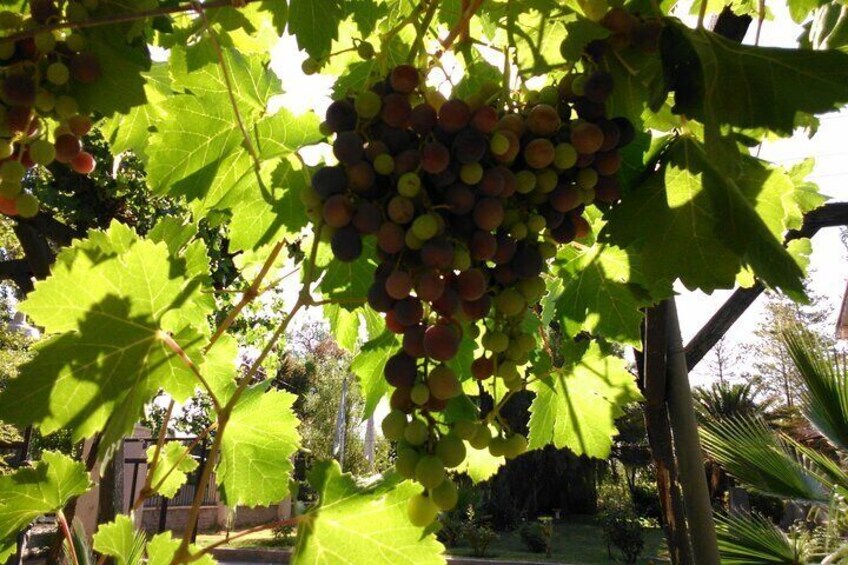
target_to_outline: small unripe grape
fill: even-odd
[[[81,22],[88,19],[88,12],[82,4],[78,2],[69,2],[66,8],[66,16],[69,21],[74,22]]]
[[[484,422],[476,425],[476,430],[473,436],[469,442],[470,445],[475,449],[481,450],[487,448],[492,438],[491,430],[489,428]]]
[[[52,52],[55,48],[57,42],[55,37],[52,32],[38,33],[33,39],[36,47],[40,53],[47,54]]]
[[[466,459],[466,449],[463,440],[457,436],[447,435],[439,440],[436,445],[435,452],[438,457],[443,463],[446,468],[454,468],[460,465]]]
[[[301,71],[306,75],[313,75],[319,72],[321,68],[321,63],[312,57],[308,57],[308,58],[304,60],[301,66]]]
[[[368,42],[364,41],[360,42],[357,48],[357,55],[364,60],[369,60],[374,57],[375,51],[373,45]]]
[[[404,431],[404,439],[410,444],[414,446],[419,446],[424,444],[427,440],[429,436],[429,429],[426,424],[421,420],[415,419],[407,425]]]
[[[428,385],[431,395],[438,399],[445,400],[458,396],[461,392],[461,385],[458,380],[454,371],[445,365],[441,364],[432,369],[428,376]]]
[[[71,132],[78,137],[84,137],[91,129],[92,125],[91,121],[87,116],[77,115],[68,119],[68,126]]]
[[[15,147],[13,143],[5,140],[1,140],[0,143],[0,159],[7,159],[14,154]]]
[[[375,158],[373,162],[374,169],[379,175],[387,176],[393,173],[396,165],[391,155],[386,153],[382,153]]]
[[[503,457],[506,451],[506,446],[507,442],[506,439],[500,436],[495,436],[490,440],[488,447],[490,455],[494,457]]]
[[[505,155],[509,150],[511,146],[510,140],[503,132],[499,132],[493,135],[490,141],[490,150],[494,155],[499,156]]]
[[[423,494],[419,494],[410,498],[407,507],[407,512],[410,522],[417,527],[423,528],[429,525],[435,520],[439,513],[439,509],[431,499]]]
[[[354,106],[358,115],[362,118],[367,119],[371,119],[379,115],[382,104],[380,97],[375,92],[368,90],[370,91],[364,91],[357,96],[354,102]]]
[[[484,169],[480,163],[474,162],[476,163],[469,163],[462,166],[460,170],[460,178],[466,185],[475,185],[479,183],[483,177],[484,173]]]
[[[420,456],[417,450],[406,447],[408,448],[398,448],[397,457],[395,461],[395,467],[400,475],[407,479],[413,479],[415,476],[415,470]]]
[[[430,398],[430,391],[427,385],[420,383],[415,385],[412,389],[410,393],[411,398],[414,403],[421,406],[427,403]]]
[[[398,180],[398,193],[407,198],[413,198],[418,195],[421,189],[421,179],[415,172],[410,172],[402,175]]]
[[[570,169],[575,166],[578,156],[576,149],[570,143],[559,143],[555,148],[554,166],[561,170],[565,170]]]
[[[21,22],[21,15],[11,11],[7,10],[0,11],[0,29],[11,30],[16,28],[20,26]]]
[[[429,455],[425,455],[419,459],[416,469],[416,480],[423,486],[428,489],[432,489],[437,487],[444,481],[446,476],[444,462],[438,457]]]
[[[55,110],[58,116],[62,119],[68,119],[78,114],[79,109],[78,104],[75,99],[69,96],[62,95],[56,101]]]
[[[408,422],[405,414],[398,410],[392,410],[383,420],[381,426],[383,434],[388,440],[395,441],[399,440],[404,436],[404,432]]]
[[[437,488],[430,490],[430,497],[435,505],[442,511],[448,511],[454,508],[458,501],[458,489],[454,482],[450,480],[444,480]]]
[[[55,108],[56,98],[54,94],[48,90],[40,89],[36,95],[35,106],[40,112],[47,113],[51,112]]]
[[[528,219],[526,225],[529,231],[533,233],[541,233],[545,229],[546,225],[546,221],[544,217],[538,214],[532,214]]]
[[[54,145],[48,141],[43,139],[38,139],[29,146],[29,154],[34,163],[40,165],[44,166],[48,165],[54,161],[56,154]]]
[[[579,187],[583,189],[592,189],[598,183],[598,174],[593,168],[584,168],[579,171],[576,178],[576,181]]]
[[[458,438],[468,441],[470,441],[478,431],[476,422],[469,420],[459,420],[455,422],[454,421],[452,431]]]
[[[86,39],[82,34],[77,32],[73,32],[65,38],[65,44],[70,51],[77,53],[81,52],[85,48],[86,44]]]
[[[521,194],[527,194],[531,192],[535,189],[537,181],[536,175],[532,171],[526,170],[520,170],[516,175],[516,191]]]
[[[24,218],[31,218],[38,214],[40,204],[39,200],[31,194],[27,193],[24,193],[17,196],[15,200],[15,204],[17,208],[18,215]]]
[[[509,345],[509,337],[502,332],[495,331],[497,332],[491,332],[486,334],[483,339],[483,346],[488,350],[495,353],[500,353],[506,350]]]
[[[26,167],[18,161],[14,160],[6,161],[0,165],[0,178],[5,183],[9,183],[20,184],[22,181],[26,173]]]
[[[411,229],[416,237],[422,241],[426,241],[432,238],[437,234],[439,226],[438,222],[432,214],[425,214],[415,219],[412,225]]]
[[[82,84],[91,84],[100,79],[102,73],[99,60],[94,54],[84,52],[74,55],[70,61],[70,66],[71,74],[76,81]]]
[[[13,199],[17,196],[22,192],[22,183],[14,183],[2,182],[0,185],[0,197],[8,199]]]
[[[15,43],[10,42],[8,43],[0,44],[0,60],[7,60],[11,58],[16,52]]]
[[[527,439],[522,434],[515,434],[506,439],[505,453],[504,454],[507,459],[514,459],[527,451],[528,445]]]
[[[526,307],[525,298],[516,290],[508,288],[499,293],[494,302],[496,310],[508,317],[518,316]]]

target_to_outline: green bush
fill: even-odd
[[[462,528],[463,536],[472,548],[472,554],[476,557],[487,557],[487,552],[491,544],[499,537],[496,532],[486,525],[471,523],[465,523]]]
[[[273,545],[279,547],[292,547],[295,545],[296,537],[296,531],[294,526],[289,524],[283,524],[276,527],[272,530]]]
[[[625,562],[629,564],[636,563],[644,548],[645,542],[642,521],[635,511],[634,505],[629,495],[629,489],[623,485],[614,484],[602,486],[599,499],[599,519],[611,557],[613,545],[620,551]]]
[[[536,522],[523,524],[519,530],[519,534],[522,541],[529,551],[535,553],[544,553],[549,556],[551,552],[551,545],[553,529],[552,519],[549,517],[542,517]]]
[[[659,498],[655,484],[651,483],[646,483],[642,484],[636,484],[630,491],[632,498],[634,509],[637,515],[644,518],[648,518],[659,523],[662,519],[662,512]]]

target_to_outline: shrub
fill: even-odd
[[[659,523],[662,519],[662,512],[659,498],[655,484],[637,484],[632,487],[631,493],[634,509],[638,516],[654,520]]]
[[[551,551],[551,545],[553,529],[553,520],[549,517],[542,517],[536,522],[523,524],[519,531],[520,538],[529,551],[535,553],[544,553],[550,557]]]
[[[639,517],[635,511],[633,503],[629,496],[629,489],[621,485],[605,485],[601,492],[599,519],[610,554],[612,556],[611,546],[617,547],[621,553],[626,563],[631,564],[636,562],[644,547],[644,535],[643,526]]]
[[[465,523],[464,512],[456,511],[451,511],[441,515],[439,519],[441,526],[437,533],[437,537],[446,547],[451,548],[456,546],[463,532],[463,527]]]
[[[471,523],[465,523],[462,528],[463,536],[472,548],[472,554],[476,557],[486,557],[489,546],[499,537],[496,532],[486,525]]]
[[[296,536],[295,533],[295,526],[288,524],[283,524],[276,527],[272,530],[273,545],[280,547],[291,547],[295,545]]]

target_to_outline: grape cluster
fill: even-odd
[[[313,220],[322,223],[336,259],[353,262],[363,253],[363,237],[375,236],[379,260],[367,298],[369,306],[384,315],[387,329],[402,336],[402,347],[386,361],[384,376],[393,389],[390,412],[381,424],[384,435],[397,443],[396,471],[420,483],[425,490],[408,503],[411,522],[424,526],[457,503],[457,488],[445,473],[465,461],[467,447],[488,450],[493,456],[515,458],[527,449],[527,438],[511,431],[494,410],[483,419],[449,421],[440,415],[452,400],[464,394],[455,361],[464,337],[481,342],[484,353],[472,361],[469,372],[482,383],[496,378],[501,390],[520,391],[526,386],[529,358],[537,346],[532,309],[546,293],[543,276],[559,245],[589,235],[590,226],[583,213],[588,204],[608,205],[619,199],[619,148],[633,140],[633,127],[625,118],[606,118],[605,102],[613,88],[610,74],[600,71],[567,75],[557,86],[542,88],[522,110],[506,112],[485,103],[485,91],[466,100],[445,98],[423,88],[418,69],[404,64],[357,97],[334,101],[326,113],[325,132],[335,136],[332,149],[339,164],[321,167],[312,177],[312,190],[304,191],[304,202]]]
[[[92,127],[91,118],[81,113],[77,102],[70,92],[74,84],[92,84],[100,78],[101,70],[97,57],[86,50],[86,38],[81,31],[72,29],[68,31],[44,31],[27,38],[0,43],[0,213],[32,218],[38,211],[39,203],[34,195],[22,191],[22,182],[28,170],[37,165],[46,166],[56,161],[67,165],[80,174],[89,174],[95,169],[95,158],[83,149],[82,139]],[[35,30],[40,26],[65,21],[70,23],[88,18],[88,11],[97,8],[98,0],[65,3],[62,10],[56,0],[31,0],[29,18],[10,11],[0,12],[0,28],[6,33]]]

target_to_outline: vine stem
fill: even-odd
[[[0,38],[0,44],[15,42],[21,39],[27,39],[46,32],[70,28],[89,28],[138,21],[154,17],[191,12],[197,10],[192,2],[173,6],[169,6],[136,12],[117,14],[76,22],[65,21],[38,27]],[[208,10],[235,7],[257,2],[263,0],[211,0],[203,4],[204,9]]]
[[[206,390],[209,395],[216,410],[221,408],[220,402],[211,386],[194,363],[178,343],[174,340],[172,336],[167,333],[159,330],[159,337],[191,370],[196,377]]]
[[[440,58],[445,52],[451,48],[458,37],[468,28],[471,18],[483,4],[483,0],[471,0],[467,8],[461,15],[458,22],[451,30],[447,36],[441,42],[441,48],[435,55],[436,59]]]
[[[703,29],[705,17],[706,16],[707,6],[708,0],[702,0],[699,9],[699,13],[697,23],[697,29]]]
[[[144,486],[139,496],[142,501],[147,496],[143,496],[150,486],[150,482],[157,466],[159,462],[167,434],[167,428],[171,418],[175,404],[173,397],[168,406],[159,431],[157,442],[152,461],[148,467]]]
[[[277,259],[285,244],[285,241],[279,241],[275,246],[263,265],[259,273],[249,288],[245,290],[241,299],[234,309],[230,311],[227,317],[218,327],[205,349],[207,353],[223,334],[229,329],[243,309],[259,295],[259,287]]]
[[[202,501],[211,478],[211,474],[220,453],[222,441],[228,422],[234,408],[267,357],[284,334],[291,321],[300,309],[313,303],[310,291],[314,274],[322,224],[318,223],[315,227],[313,244],[308,261],[305,266],[306,272],[297,301],[281,322],[260,354],[248,370],[239,380],[236,391],[226,404],[217,413],[218,429],[196,488],[196,492],[193,500],[184,535],[171,563],[176,565],[182,562],[194,562],[203,556],[202,552],[192,555],[189,550],[192,532],[198,519]]]
[[[254,533],[283,526],[296,525],[301,519],[301,517],[295,517],[257,526],[242,531],[237,534],[228,537],[203,548],[195,557],[199,557],[209,554],[213,550],[221,546]]]
[[[72,565],[79,565],[79,561],[76,552],[68,523],[63,511],[59,510],[56,515],[57,518],[69,549],[68,553],[70,554]]]
[[[413,21],[416,31],[416,37],[410,50],[408,58],[408,63],[414,63],[416,57],[423,46],[426,33],[432,22],[439,4],[439,0],[429,0],[429,4],[425,13],[420,22]]]
[[[252,159],[256,175],[260,186],[264,185],[261,176],[261,162],[254,146],[252,138],[247,130],[243,120],[235,98],[232,80],[219,42],[206,14],[204,5],[197,0],[193,0],[192,4],[203,22],[203,26],[213,46],[224,79],[228,94],[237,123],[244,139],[246,148]]]

